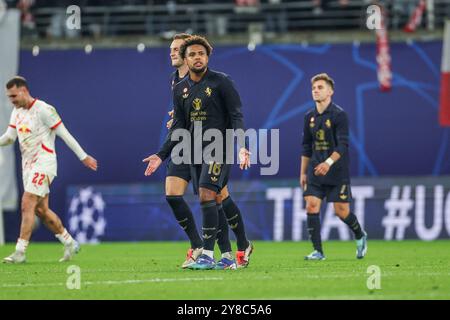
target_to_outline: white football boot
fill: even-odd
[[[64,253],[63,257],[59,260],[59,262],[63,262],[71,260],[75,254],[76,254],[80,251],[80,247],[79,243],[75,240],[73,240],[69,245],[65,245],[64,248]]]
[[[19,251],[15,251],[15,252],[8,256],[3,259],[3,263],[9,263],[14,264],[25,263],[26,261],[26,257],[24,252]]]

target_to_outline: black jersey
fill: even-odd
[[[187,78],[189,73],[187,73],[184,77],[180,78],[178,70],[175,70],[170,76],[171,81],[171,85],[172,93],[176,85],[183,80]],[[177,121],[174,117],[172,123],[172,124],[166,136],[165,141],[169,140],[173,130],[177,127]]]
[[[332,185],[347,184],[350,182],[349,171],[349,157],[348,153],[349,135],[348,118],[344,110],[332,102],[321,115],[315,108],[306,113],[304,118],[303,139],[303,150],[302,155],[311,159],[307,171],[309,184],[313,183],[317,184]],[[319,164],[325,161],[334,151],[340,154],[341,158],[331,166],[329,172],[324,176],[318,176],[314,175],[314,168]]]
[[[174,117],[175,121],[173,129],[181,128],[188,129],[191,133],[193,139],[194,122],[201,124],[202,133],[209,129],[216,129],[222,132],[225,144],[226,129],[240,129],[244,130],[243,116],[241,110],[242,105],[240,97],[232,81],[229,76],[223,73],[207,69],[206,73],[199,82],[194,82],[188,77],[179,82],[175,87],[173,91],[173,98],[175,114]],[[169,156],[172,149],[176,144],[176,141],[171,141],[169,136],[158,153],[158,156],[163,160]],[[212,142],[203,141],[203,148]],[[224,154],[226,149],[224,144]]]
[[[172,91],[179,82],[186,78],[189,73],[187,73],[184,77],[180,78],[178,70],[176,70],[171,74],[170,79],[171,77],[171,85]]]

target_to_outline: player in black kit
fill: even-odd
[[[320,209],[322,201],[326,196],[328,202],[333,202],[336,215],[354,231],[357,247],[356,257],[361,260],[367,253],[367,234],[362,229],[356,216],[350,210],[351,194],[350,183],[348,146],[349,136],[348,119],[344,110],[332,102],[331,98],[334,92],[334,81],[326,73],[315,75],[311,80],[313,97],[316,107],[305,114],[303,133],[303,150],[301,162],[300,182],[306,203],[307,219],[307,227],[314,249],[312,253],[305,257],[306,260],[325,260],[322,248],[320,229]]]
[[[180,54],[185,60],[189,68],[189,76],[174,87],[174,120],[172,133],[179,129],[188,129],[193,142],[195,138],[195,126],[199,125],[201,134],[210,129],[218,130],[222,135],[224,143],[222,145],[224,153],[219,161],[205,163],[202,152],[210,143],[203,141],[200,150],[201,163],[195,163],[195,155],[190,149],[191,172],[194,185],[198,188],[203,215],[203,231],[204,247],[202,255],[197,259],[196,263],[188,267],[194,269],[210,269],[215,268],[215,261],[213,257],[214,246],[218,225],[218,203],[220,206],[220,197],[217,197],[228,181],[229,167],[225,160],[226,140],[226,129],[244,129],[241,108],[240,98],[232,82],[227,75],[207,69],[208,59],[212,48],[204,37],[194,36],[185,41],[180,50]],[[177,142],[167,139],[160,151],[144,160],[149,163],[145,175],[151,175],[169,155]],[[247,169],[249,165],[249,153],[242,145],[239,152],[241,169]],[[247,259],[251,252],[251,245],[249,244]]]
[[[253,250],[253,245],[246,237],[244,224],[240,210],[234,202],[229,193],[226,185],[220,192],[221,205],[218,206],[219,216],[219,228],[217,232],[217,242],[221,252],[221,258],[216,265],[215,269],[230,269],[247,267],[249,263],[249,257]],[[185,260],[182,265],[182,268],[186,268],[191,264],[201,255],[203,248],[203,240],[199,235],[197,230],[192,212],[183,197],[187,188],[188,183],[191,179],[190,165],[183,163],[175,164],[170,157],[168,160],[165,185],[166,199],[174,214],[177,221],[189,238],[191,246],[188,250]],[[189,68],[180,55],[180,47],[191,35],[183,33],[174,35],[170,48],[170,56],[172,64],[176,69],[171,76],[171,83],[172,89],[188,75]],[[237,243],[236,260],[233,258],[229,234],[228,224],[230,225],[237,239]],[[169,114],[172,118],[167,124],[168,129],[171,129],[173,122],[173,109]],[[171,131],[167,134],[170,140]]]
[[[183,197],[190,179],[191,180],[189,164],[176,164],[169,158],[167,165],[167,170],[165,182],[165,189],[166,199],[174,214],[177,221],[189,238],[191,245],[187,253],[186,258],[181,267],[185,268],[190,264],[194,263],[198,256],[200,256],[203,248],[203,241],[197,230],[193,214]],[[185,34],[176,34],[173,38],[170,48],[170,55],[172,66],[176,68],[171,77],[171,87],[174,88],[176,84],[186,77],[189,71],[187,66],[181,58],[179,54],[179,50],[182,44],[191,35]]]

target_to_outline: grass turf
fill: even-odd
[[[0,299],[174,299],[181,300],[204,299],[433,299],[450,299],[450,241],[423,242],[419,241],[388,242],[369,240],[368,256],[362,260],[355,259],[355,242],[330,241],[323,243],[327,261],[304,261],[303,256],[311,251],[309,242],[256,242],[250,265],[247,269],[233,270],[208,270],[204,271],[182,270],[179,266],[183,260],[188,243],[180,242],[106,243],[99,245],[85,245],[73,261],[66,263],[57,263],[62,254],[62,246],[56,243],[49,244],[31,243],[27,253],[27,263],[20,265],[0,264]],[[67,268],[72,265],[79,266],[81,273],[81,289],[70,290],[65,286],[68,278]],[[370,265],[377,265],[381,271],[381,289],[368,289],[367,280],[372,275],[366,271]],[[0,258],[5,257],[13,251],[14,245],[0,246]]]

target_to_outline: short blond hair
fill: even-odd
[[[335,84],[333,79],[326,73],[321,73],[316,75],[311,78],[311,84],[313,84],[318,81],[321,80],[325,81],[334,91],[334,84]]]
[[[182,39],[180,40],[185,40],[191,37],[192,35],[185,33],[179,33],[174,35],[172,40],[177,40]]]

